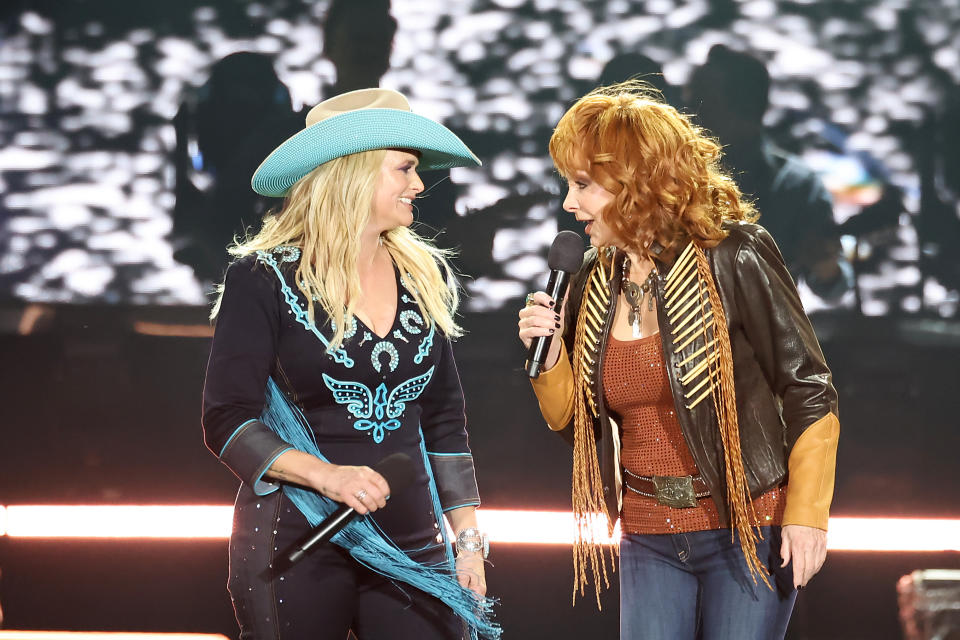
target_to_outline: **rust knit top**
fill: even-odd
[[[608,407],[621,418],[623,437],[621,463],[626,471],[641,476],[664,475],[673,476],[698,475],[698,469],[683,438],[665,368],[660,335],[656,334],[639,340],[621,341],[610,336],[606,350],[603,377],[603,387]],[[680,509],[658,504],[655,498],[646,497],[629,489],[624,483],[621,528],[624,533],[645,534],[663,534],[717,529],[721,526],[716,507],[711,497],[699,498],[697,507]],[[764,526],[781,524],[785,502],[785,486],[772,489],[753,501],[759,523]]]

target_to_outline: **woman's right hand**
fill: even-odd
[[[529,349],[534,338],[553,335],[560,336],[563,332],[564,322],[562,309],[556,309],[554,300],[546,293],[541,290],[527,296],[528,304],[519,311],[518,336],[525,347]],[[559,357],[560,348],[562,341],[558,339],[550,341],[550,345],[546,359],[543,364],[543,369],[548,370],[552,368]]]
[[[311,486],[326,497],[349,506],[362,515],[384,507],[391,490],[383,476],[367,466],[354,466],[327,464],[322,470],[318,470],[311,482]]]

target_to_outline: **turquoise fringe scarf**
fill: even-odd
[[[502,631],[499,625],[491,622],[493,599],[479,596],[458,584],[452,562],[426,565],[413,561],[386,537],[370,517],[358,517],[349,522],[345,527],[331,538],[332,542],[344,548],[362,564],[392,579],[406,583],[436,597],[448,606],[469,625],[473,637],[479,636],[495,640],[499,638]],[[299,450],[326,460],[319,450],[311,429],[299,409],[290,403],[273,380],[269,378],[266,390],[266,405],[260,419],[281,438]],[[284,485],[283,490],[312,526],[316,526],[337,508],[338,504],[316,492],[292,485]],[[437,508],[437,498],[431,475],[431,493]],[[429,461],[425,460],[429,472]]]

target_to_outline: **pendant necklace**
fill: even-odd
[[[653,290],[656,271],[653,267],[643,283],[639,285],[629,279],[630,261],[628,257],[623,261],[621,284],[621,291],[630,308],[628,312],[628,322],[631,326],[633,336],[636,340],[642,336],[642,316],[640,308],[646,296],[648,311],[653,311],[654,305],[654,295]]]

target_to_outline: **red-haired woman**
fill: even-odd
[[[611,527],[620,518],[621,638],[652,640],[693,638],[764,639],[783,638],[797,592],[820,568],[825,558],[828,512],[832,497],[838,432],[837,399],[830,372],[772,236],[754,222],[758,215],[719,166],[720,148],[702,129],[634,83],[597,89],[578,101],[560,120],[550,142],[550,154],[569,186],[563,208],[584,224],[592,246],[572,281],[564,312],[543,291],[531,294],[518,322],[521,341],[557,333],[534,389],[547,424],[574,445],[573,506],[581,524],[575,559],[578,589],[584,591],[588,563],[597,583],[606,576],[603,547],[595,544],[589,527],[592,513],[606,513]]]

